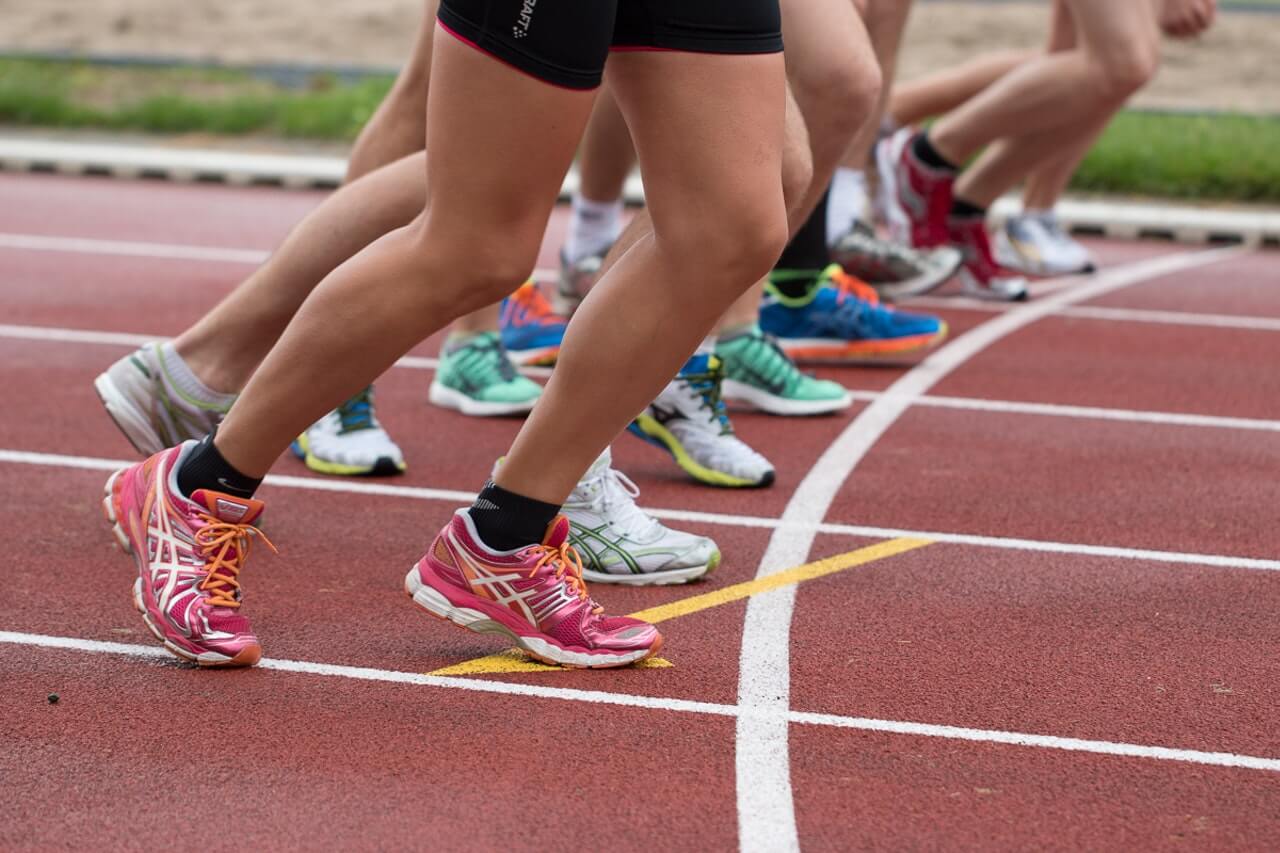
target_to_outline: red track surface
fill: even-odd
[[[1280,257],[1256,252],[1130,285],[1085,304],[1145,312],[1107,320],[1069,312],[1035,322],[975,354],[929,392],[937,396],[1144,411],[1143,421],[1040,412],[912,406],[892,425],[839,489],[823,521],[864,528],[817,536],[810,559],[843,554],[890,537],[863,527],[988,537],[987,545],[946,541],[799,584],[790,635],[790,708],[830,717],[789,724],[791,794],[780,804],[805,848],[1150,848],[1277,849],[1280,841],[1280,576],[1276,473],[1280,466],[1280,329],[1230,329],[1198,315],[1280,319]],[[201,845],[368,848],[549,847],[719,849],[761,840],[739,837],[735,722],[746,599],[683,616],[664,626],[670,669],[465,676],[472,682],[598,692],[602,695],[505,695],[450,686],[362,680],[350,672],[195,672],[167,659],[52,647],[25,634],[153,646],[127,599],[132,565],[113,550],[96,508],[104,473],[79,462],[28,465],[21,452],[126,460],[131,450],[102,414],[89,383],[127,345],[19,339],[0,329],[0,482],[6,493],[0,537],[8,559],[0,634],[2,847],[154,847],[175,837],[168,815],[188,815]],[[268,251],[319,194],[6,175],[0,185],[0,325],[172,335],[210,306],[251,268],[245,263],[4,247],[11,234]],[[277,558],[256,556],[248,572],[251,611],[270,658],[369,668],[381,679],[436,670],[500,650],[491,640],[422,618],[399,594],[400,577],[454,506],[449,500],[268,488]],[[674,522],[718,538],[727,562],[711,582],[685,589],[595,591],[612,612],[631,612],[752,579],[774,531],[731,516],[776,519],[827,448],[867,404],[840,418],[783,421],[741,413],[738,431],[777,464],[778,484],[763,492],[718,492],[692,486],[655,450],[623,438],[614,449],[618,464],[644,488],[644,505],[719,514],[700,523]],[[411,460],[398,485],[473,490],[515,433],[512,420],[468,420],[426,405],[427,371],[395,368],[380,383],[380,414]],[[859,391],[885,390],[911,365],[821,369]],[[1190,250],[1151,243],[1095,245],[1106,268]],[[959,304],[941,309],[958,336],[998,315]],[[1205,557],[1089,553],[1080,545],[1259,559],[1251,568]],[[1090,740],[1092,752],[1054,742],[1000,743],[1000,732]],[[1173,424],[1159,412],[1255,419],[1264,423]],[[1210,753],[1272,759],[1262,767],[1213,766]],[[888,723],[962,727],[979,731],[863,731]],[[541,264],[551,266],[563,221],[557,214]],[[1144,747],[1198,751],[1161,761]],[[1184,323],[1154,322],[1150,312],[1177,312]],[[290,458],[276,472],[310,477]]]

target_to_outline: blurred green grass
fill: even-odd
[[[108,67],[56,60],[0,59],[0,123],[25,126],[229,135],[259,135],[335,141],[352,140],[390,87],[391,77],[372,77],[353,84],[316,74],[304,88],[286,88],[260,79],[245,71],[200,68]],[[1078,171],[1071,188],[1078,191],[1201,200],[1280,202],[1280,116],[1202,115],[1127,112],[1120,114]]]

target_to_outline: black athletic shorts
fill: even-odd
[[[609,49],[664,50],[725,54],[773,54],[782,50],[779,0],[441,0],[438,22],[456,37],[518,69],[548,83],[575,89],[591,89],[599,86]]]

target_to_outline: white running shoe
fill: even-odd
[[[139,452],[148,457],[190,439],[199,439],[212,432],[230,408],[232,395],[216,395],[216,399],[202,399],[183,389],[166,367],[161,353],[162,341],[146,345],[118,361],[95,379],[94,386],[109,416]]]
[[[1006,267],[1033,276],[1058,276],[1089,273],[1096,269],[1096,264],[1090,251],[1068,234],[1051,210],[1037,213],[1027,213],[1009,218],[996,235],[995,247],[997,259]]]
[[[700,353],[690,359],[675,378],[628,428],[635,435],[669,452],[681,468],[697,480],[709,485],[725,487],[758,487],[771,485],[775,478],[774,468],[767,460],[735,435],[721,396],[724,371],[718,357]]]
[[[708,538],[670,529],[640,509],[635,502],[640,490],[631,480],[611,466],[611,453],[607,448],[578,483],[561,511],[571,522],[570,540],[584,561],[583,578],[592,582],[640,586],[681,584],[704,576],[719,566],[721,556],[715,542]]]
[[[373,410],[373,388],[369,387],[322,418],[304,432],[290,448],[311,470],[324,474],[343,476],[382,476],[402,473],[406,468],[402,452],[382,427]]]

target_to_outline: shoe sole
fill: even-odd
[[[436,406],[461,412],[463,415],[478,417],[491,417],[527,414],[533,409],[537,397],[527,401],[508,403],[478,401],[455,389],[450,388],[437,380],[430,385],[428,397],[430,402]]]
[[[944,322],[937,332],[886,340],[834,342],[822,339],[778,339],[779,347],[794,360],[809,361],[831,361],[845,363],[864,361],[878,361],[913,354],[934,348],[944,341],[949,333],[949,327]]]
[[[236,668],[256,665],[261,657],[261,648],[258,644],[247,646],[233,657],[210,651],[194,653],[169,640],[155,623],[145,605],[142,594],[142,577],[135,578],[132,590],[133,604],[151,633],[174,656],[203,668]],[[115,485],[125,470],[121,469],[109,476],[104,489],[105,493],[102,503],[105,518],[112,531],[116,546],[123,552],[133,558],[137,570],[141,573],[146,568],[142,564],[140,556],[119,521],[115,508]]]
[[[503,636],[513,642],[529,656],[545,664],[576,669],[608,669],[628,666],[653,657],[661,649],[662,641],[660,634],[650,648],[620,655],[590,655],[572,652],[540,638],[521,636],[483,612],[454,604],[445,595],[421,580],[416,564],[406,575],[404,590],[415,604],[431,615],[477,633]]]
[[[749,384],[726,378],[722,384],[722,395],[725,400],[747,405],[757,410],[780,416],[808,416],[830,414],[848,409],[852,404],[852,396],[846,393],[841,399],[803,401],[790,399],[772,394]]]
[[[141,455],[148,457],[165,449],[166,445],[161,437],[150,424],[149,419],[123,391],[117,386],[108,373],[103,372],[94,381],[94,388],[109,416],[126,438]]]
[[[972,275],[965,270],[961,270],[960,275],[963,294],[972,298],[995,302],[1023,302],[1029,299],[1030,295],[1025,282],[1022,289],[1018,293],[1007,294],[980,286]]]
[[[597,571],[583,567],[583,578],[592,583],[618,585],[636,587],[680,585],[701,579],[717,569],[721,561],[721,554],[717,551],[707,563],[701,566],[645,573],[641,572],[634,573],[618,574]]]
[[[684,449],[674,435],[649,415],[639,415],[628,428],[628,432],[668,452],[680,468],[696,480],[707,485],[726,488],[762,488],[771,485],[775,478],[775,472],[771,470],[765,473],[759,481],[737,477],[705,467],[692,458]]]
[[[396,476],[405,473],[407,466],[402,462],[398,463],[390,457],[379,457],[372,466],[361,466],[330,462],[311,454],[305,434],[294,441],[290,446],[290,451],[305,464],[307,468],[317,473],[333,476],[360,477]]]
[[[508,355],[515,366],[519,367],[553,367],[557,361],[560,345],[556,346],[523,350],[507,350]]]

